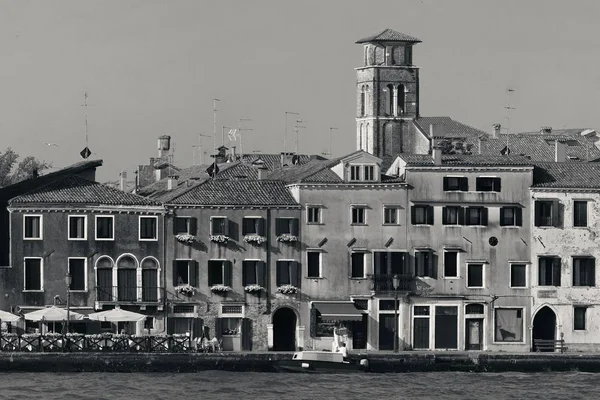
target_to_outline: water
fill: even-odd
[[[185,400],[206,399],[233,399],[237,400],[266,399],[284,400],[289,399],[413,399],[545,399],[595,399],[600,391],[600,374],[572,372],[566,373],[501,373],[456,373],[452,372],[432,373],[320,375],[272,373],[239,373],[216,371],[198,373],[182,374],[138,373],[7,373],[0,375],[0,399],[130,399],[134,400],[167,399]]]

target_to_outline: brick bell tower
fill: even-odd
[[[409,151],[408,138],[410,121],[419,117],[419,70],[412,62],[412,50],[414,45],[421,42],[418,38],[387,29],[377,34],[355,42],[364,46],[364,65],[356,69],[357,73],[357,111],[356,115],[357,147],[379,157],[390,156]]]

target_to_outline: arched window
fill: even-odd
[[[113,301],[113,270],[114,264],[112,259],[107,256],[100,256],[96,262],[96,297],[97,301]]]
[[[141,261],[142,277],[142,301],[149,302],[153,302],[158,301],[158,291],[159,287],[158,282],[158,264],[157,260],[151,257],[147,257]]]
[[[365,115],[365,104],[366,98],[365,87],[363,84],[361,88],[360,99],[360,115],[361,117]]]
[[[405,91],[405,87],[403,84],[399,84],[401,85],[398,85],[397,96],[397,104],[398,115],[402,115],[405,111],[405,95],[406,97]]]
[[[119,301],[137,301],[137,261],[132,255],[122,255],[117,261],[117,297]]]
[[[370,125],[368,122],[366,126],[365,139],[365,147],[364,147],[367,152],[372,154],[373,153],[372,134],[370,130]]]
[[[386,97],[385,95],[386,101],[386,105],[385,109],[387,114],[390,116],[394,115],[394,87],[392,84],[388,84],[386,88],[385,87]]]
[[[362,115],[367,115],[370,111],[369,105],[370,103],[370,89],[369,85],[366,85],[365,88],[365,97],[364,114]]]

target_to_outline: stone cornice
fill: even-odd
[[[6,207],[9,212],[29,212],[68,213],[76,213],[119,214],[148,214],[159,215],[166,214],[167,211],[161,206],[148,206],[150,207],[138,206],[75,206],[59,207],[48,205],[37,204],[37,205],[32,204],[30,205],[18,205]]]
[[[509,165],[495,166],[462,166],[458,165],[454,166],[450,165],[433,166],[435,165],[419,166],[410,166],[410,164],[405,167],[406,171],[415,172],[446,171],[458,172],[478,172],[483,171],[488,172],[492,171],[503,172],[528,172],[533,170],[533,166],[513,166]]]
[[[296,183],[287,185],[288,188],[292,188],[297,187],[302,189],[313,188],[341,189],[374,189],[378,190],[393,189],[403,189],[409,186],[407,183],[399,183],[367,183],[363,184],[351,183]]]
[[[165,204],[166,207],[170,209],[187,209],[191,208],[204,209],[301,209],[301,205],[288,205],[284,206],[280,205],[276,206],[246,205],[207,205],[185,204]]]

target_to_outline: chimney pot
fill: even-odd
[[[552,129],[553,130],[551,126],[542,126],[540,129],[540,133],[544,134],[548,134],[552,133]]]
[[[496,123],[492,125],[493,129],[492,136],[494,139],[498,139],[501,131],[501,124],[497,123]]]
[[[122,171],[121,170],[120,175],[119,187],[121,191],[126,191],[127,187],[126,185],[127,173],[126,171]]]
[[[178,177],[179,176],[173,175],[169,175],[167,179],[167,188],[168,190],[172,190],[177,187]]]
[[[438,140],[432,139],[432,158],[435,166],[436,165],[441,165],[442,163],[442,150],[437,141]]]

